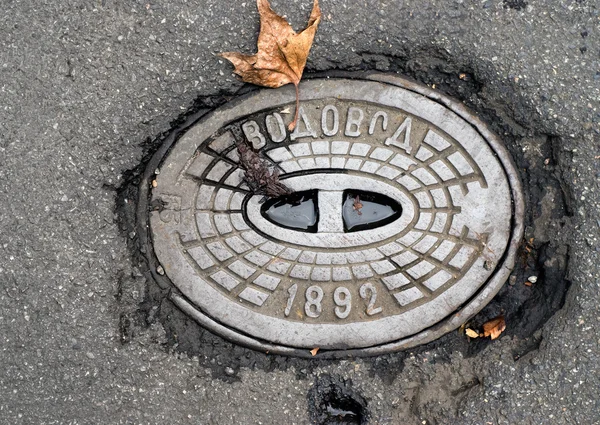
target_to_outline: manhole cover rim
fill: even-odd
[[[464,306],[432,326],[413,335],[395,341],[363,348],[332,350],[319,355],[327,357],[336,357],[348,355],[373,355],[403,349],[431,341],[459,326],[485,306],[502,286],[514,264],[516,248],[522,237],[524,203],[519,179],[509,153],[500,141],[473,115],[461,104],[429,88],[396,76],[375,73],[371,74],[351,75],[352,79],[378,82],[392,85],[423,96],[447,108],[474,127],[493,150],[505,172],[510,187],[513,204],[513,222],[510,228],[511,233],[502,264],[497,266],[495,271]],[[234,329],[207,316],[176,290],[170,297],[178,306],[208,329],[235,342],[258,350],[289,355],[306,356],[308,351],[304,348],[298,348],[266,342],[252,336],[241,334],[239,329]],[[147,209],[150,179],[153,178],[152,172],[162,160],[177,137],[174,133],[158,151],[149,163],[140,187],[140,199],[138,215],[141,241],[146,244],[151,270],[161,287],[173,287],[169,279],[153,272],[159,264],[151,248],[151,240],[149,233]],[[195,117],[185,129],[210,119],[214,114],[223,110],[223,106],[214,112],[210,112],[199,119]],[[253,92],[225,105],[227,110],[257,93]],[[346,73],[340,78],[349,78]],[[312,84],[321,79],[314,79]]]

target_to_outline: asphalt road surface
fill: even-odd
[[[337,423],[402,424],[600,424],[600,281],[599,277],[600,227],[600,1],[592,0],[322,1],[323,16],[306,73],[369,70],[399,73],[458,98],[478,113],[506,142],[522,174],[528,202],[526,238],[532,239],[533,270],[541,277],[533,287],[525,286],[520,274],[485,314],[507,313],[507,331],[497,341],[470,341],[456,332],[429,346],[374,358],[329,361],[293,359],[260,353],[236,346],[197,327],[168,302],[150,279],[136,250],[136,233],[129,220],[135,205],[133,184],[143,164],[175,122],[189,112],[217,106],[244,88],[229,64],[214,54],[223,51],[254,52],[259,21],[254,2],[182,0],[169,1],[63,0],[26,1],[6,0],[0,11],[0,424],[282,424]],[[273,8],[290,19],[298,30],[305,24],[312,5],[309,0],[273,1]]]

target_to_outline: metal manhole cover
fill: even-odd
[[[396,77],[373,75],[357,79],[315,79],[302,83],[301,122],[293,132],[286,131],[294,110],[293,90],[260,90],[214,111],[192,126],[170,149],[163,158],[150,195],[149,229],[157,263],[180,293],[172,296],[179,306],[209,328],[233,340],[261,349],[290,354],[307,353],[307,349],[350,350],[356,354],[375,354],[428,342],[455,328],[481,309],[498,292],[513,266],[516,246],[521,237],[523,206],[518,178],[509,155],[499,141],[461,105],[430,89]],[[236,143],[246,139],[280,175],[280,181],[295,191],[294,195],[268,200],[252,193],[245,181]]]

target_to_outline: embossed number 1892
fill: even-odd
[[[304,311],[307,317],[316,318],[320,316],[322,312],[322,303],[324,296],[324,290],[320,287],[315,285],[307,288],[305,295],[306,301],[304,305]],[[344,287],[337,287],[333,294],[333,298],[335,305],[334,312],[337,317],[341,319],[347,318],[351,312],[352,304],[352,297],[350,291]],[[375,307],[377,296],[377,291],[375,286],[371,283],[365,283],[360,287],[359,292],[360,297],[368,301],[365,311],[367,315],[371,316],[382,312],[382,307]],[[284,313],[286,317],[290,314],[292,306],[298,290],[298,285],[294,284],[288,290],[289,295],[286,307]]]

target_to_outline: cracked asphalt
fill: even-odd
[[[254,52],[259,20],[254,2],[175,0],[168,2],[143,1],[7,0],[0,11],[0,424],[292,424],[325,423],[318,400],[331,387],[346,397],[364,404],[363,424],[600,424],[600,274],[598,269],[600,246],[600,2],[596,0],[503,0],[391,1],[321,0],[323,16],[306,72],[371,70],[400,73],[456,97],[476,111],[504,139],[521,170],[524,183],[547,201],[527,205],[531,236],[568,248],[568,289],[563,307],[529,337],[510,332],[474,351],[456,334],[424,348],[373,358],[326,361],[299,360],[253,352],[231,344],[200,329],[151,294],[156,291],[133,250],[136,237],[123,223],[122,212],[133,209],[136,201],[122,192],[166,131],[188,111],[222,103],[243,87],[228,64],[214,54],[223,51]],[[312,5],[308,0],[272,1],[274,9],[289,18],[297,29],[303,27]],[[554,192],[542,179],[531,179],[534,171],[554,178],[565,203],[564,214],[545,214]],[[514,356],[525,341],[534,344],[523,356]],[[181,324],[171,328],[169,316]]]

